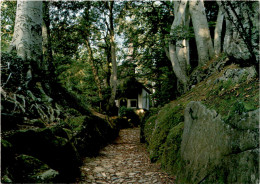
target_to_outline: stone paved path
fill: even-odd
[[[160,170],[158,165],[150,163],[148,153],[146,152],[145,145],[139,142],[139,128],[135,128],[131,129],[125,129],[121,130],[118,138],[114,143],[109,145],[102,150],[101,151],[100,156],[93,158],[86,158],[85,163],[81,168],[82,176],[77,183],[82,184],[90,183],[95,184],[110,184],[114,183],[121,184],[134,184],[138,183],[147,184],[174,184],[174,178],[170,177],[165,173]]]

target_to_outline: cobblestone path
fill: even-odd
[[[110,184],[114,183],[121,184],[134,184],[138,183],[147,184],[174,184],[174,178],[170,177],[159,169],[159,165],[151,164],[149,158],[147,151],[146,153],[145,145],[139,142],[139,128],[134,128],[132,129],[125,129],[121,130],[119,136],[115,142],[107,146],[100,152],[100,156],[93,158],[87,158],[84,164],[81,168],[82,176],[77,183],[82,184],[90,183],[95,184]]]

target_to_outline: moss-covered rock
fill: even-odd
[[[13,179],[11,174],[9,173],[13,171],[12,170],[9,166],[10,166],[10,164],[15,162],[15,153],[13,147],[11,143],[3,139],[1,139],[1,159],[2,157],[1,164],[1,181],[4,183],[12,183],[12,179]]]
[[[146,121],[152,116],[156,115],[158,113],[159,109],[160,108],[156,108],[152,107],[149,111],[145,111],[145,112],[141,119],[140,124],[140,141],[141,143],[145,143],[146,142],[145,137],[145,131],[144,133],[145,129]]]
[[[96,116],[87,116],[84,120],[80,126],[74,128],[77,130],[74,135],[75,145],[82,156],[90,156],[97,155],[100,149],[108,143],[113,140],[117,137],[119,132],[119,128],[117,126],[114,122],[102,119]]]
[[[56,171],[52,169],[50,169],[45,171],[41,173],[40,173],[35,176],[37,183],[51,183],[55,182],[56,179],[55,179],[58,175],[59,173]]]
[[[20,153],[30,155],[39,159],[48,165],[52,168],[59,171],[62,179],[63,176],[63,181],[68,181],[74,177],[75,175],[79,174],[79,167],[81,163],[81,160],[77,151],[74,146],[72,142],[71,142],[66,138],[55,135],[53,129],[47,128],[42,129],[28,130],[24,130],[18,131],[10,135],[6,139],[14,146],[16,153]],[[60,133],[62,130],[60,127]]]
[[[167,105],[159,112],[158,116],[154,116],[149,119],[148,120],[148,124],[146,129],[144,130],[148,133],[146,133],[146,136],[149,141],[148,149],[150,153],[150,155],[151,161],[155,161],[159,159],[161,156],[164,149],[164,144],[168,135],[170,130],[184,120],[183,118],[183,114],[179,112],[181,112],[183,108],[181,105],[173,108],[171,108],[171,105]]]
[[[159,112],[145,118],[144,129],[144,133],[151,159],[161,163],[162,168],[175,175],[178,183],[244,183],[256,183],[259,181],[258,176],[258,165],[259,161],[257,156],[259,146],[258,142],[259,138],[258,130],[259,114],[259,82],[252,67],[248,68],[240,68],[234,64],[227,66],[222,65],[228,60],[223,60],[220,69],[225,68],[221,71],[213,70],[199,83],[193,86],[191,90],[177,99],[161,108]],[[199,101],[206,106],[202,108],[195,107],[188,111],[190,119],[184,118],[184,110],[191,101]],[[199,122],[195,129],[192,124],[183,129],[183,121]],[[184,145],[183,132],[189,136],[185,138],[186,144],[191,146],[192,148],[186,150]],[[185,155],[193,153],[188,160]],[[203,71],[207,71],[207,65],[205,65]],[[232,76],[235,76],[234,81]],[[245,168],[248,164],[248,169]]]
[[[258,172],[259,159],[253,156],[259,155],[259,136],[258,132],[259,114],[259,109],[242,115],[238,113],[233,115],[238,117],[236,124],[229,124],[222,120],[221,116],[216,113],[216,111],[207,109],[206,107],[199,102],[190,102],[185,110],[185,120],[184,129],[181,146],[181,159],[185,161],[183,165],[184,169],[180,177],[185,178],[190,177],[189,182],[192,183],[199,183],[207,180],[209,184],[218,180],[220,176],[215,175],[219,170],[223,171],[226,183],[258,183],[259,179],[257,174]],[[215,173],[214,177],[211,173]]]
[[[162,153],[161,164],[162,162],[162,167],[171,173],[174,174],[180,169],[179,167],[180,157],[180,153],[181,141],[182,141],[181,137],[183,132],[184,124],[182,121],[181,123],[180,123],[172,128],[171,128],[164,144],[164,148]]]
[[[19,130],[11,132],[4,136],[6,140],[2,140],[2,154],[3,158],[2,167],[4,171],[2,181],[29,182],[55,182],[73,182],[76,176],[80,175],[79,168],[82,162],[81,157],[97,155],[100,149],[118,136],[119,130],[117,125],[113,121],[100,118],[92,115],[93,116],[86,116],[72,117],[53,126],[49,126],[45,128],[39,128]],[[39,169],[37,164],[39,159],[42,163],[49,166],[45,168]],[[19,157],[15,157],[18,153]],[[20,172],[20,170],[24,170],[24,172]],[[58,176],[56,170],[59,174]]]
[[[15,158],[17,162],[13,163],[16,168],[12,174],[15,179],[14,182],[18,182],[35,183],[45,183],[54,182],[56,178],[59,174],[58,172],[50,168],[49,166],[38,159],[34,157],[27,155],[21,154]]]

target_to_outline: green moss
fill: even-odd
[[[79,116],[77,117],[72,117],[68,118],[65,122],[70,126],[73,131],[80,131],[82,128],[82,126],[85,120],[86,116]]]
[[[56,136],[56,138],[57,139],[53,140],[54,145],[61,146],[63,147],[64,146],[68,143],[68,140],[67,139],[62,137]]]
[[[2,176],[1,181],[3,183],[13,183],[13,182],[7,175],[3,175],[5,176]]]
[[[182,112],[183,108],[184,107],[180,105],[173,108],[171,108],[171,105],[166,105],[158,115],[156,120],[155,121],[156,123],[155,128],[151,137],[148,148],[150,155],[151,161],[157,161],[161,156],[164,149],[164,144],[168,134],[171,129],[179,123],[185,120]]]
[[[171,173],[174,173],[177,169],[175,168],[179,168],[179,160],[180,156],[181,138],[183,132],[184,124],[182,121],[181,123],[180,123],[172,128],[169,132],[168,136],[167,136],[165,144],[163,146],[162,158],[161,161],[162,167]]]
[[[145,138],[145,140],[149,143],[152,136],[153,131],[155,126],[155,122],[157,118],[157,116],[151,116],[146,122],[144,130]]]
[[[237,115],[241,115],[245,112],[253,111],[254,110],[258,108],[259,108],[259,103],[258,101],[259,97],[258,80],[254,79],[250,81],[245,81],[241,83],[235,84],[233,84],[230,80],[224,81],[226,82],[221,82],[209,91],[208,90],[207,98],[208,99],[203,102],[208,108],[216,110],[222,117],[225,122],[228,123],[232,122],[236,116]]]
[[[7,141],[3,139],[1,139],[1,145],[6,148],[8,148],[12,147],[12,144]]]

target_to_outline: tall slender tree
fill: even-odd
[[[115,37],[114,28],[114,24],[113,11],[114,1],[109,1],[111,2],[107,2],[107,6],[109,10],[109,27],[110,37],[111,53],[112,69],[110,83],[112,89],[111,92],[111,96],[109,100],[109,104],[111,107],[115,104],[115,100],[117,87],[117,69],[116,52]]]

